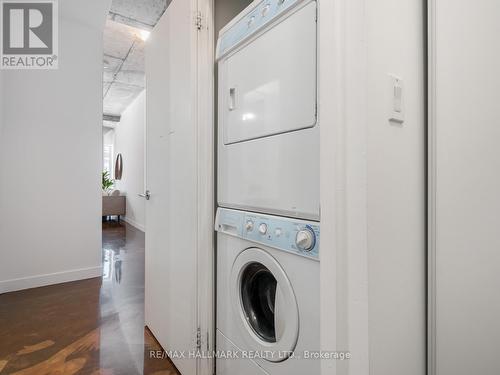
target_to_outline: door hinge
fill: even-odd
[[[197,30],[201,30],[203,26],[203,16],[201,11],[198,11],[196,15],[195,23]]]
[[[202,341],[201,334],[201,328],[199,327],[197,328],[196,339],[196,344],[197,350],[201,350]]]

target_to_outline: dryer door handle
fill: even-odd
[[[237,98],[236,87],[233,87],[229,89],[229,101],[228,108],[229,106],[229,111],[232,111],[236,109],[237,103]]]
[[[286,311],[285,307],[285,303],[281,289],[278,283],[276,287],[275,302],[274,310],[275,330],[275,334],[276,342],[279,342],[283,335],[285,331],[286,326],[285,311]]]

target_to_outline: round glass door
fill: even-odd
[[[256,262],[248,264],[242,272],[240,290],[243,310],[247,320],[254,332],[264,341],[271,343],[276,343],[275,320],[275,302],[277,282],[275,278],[269,270],[262,264]]]
[[[236,315],[240,317],[238,326],[240,331],[240,336],[245,342],[248,348],[260,352],[273,353],[263,359],[274,362],[278,362],[286,360],[294,350],[297,342],[299,331],[299,312],[293,288],[285,272],[277,260],[264,250],[256,248],[250,248],[241,252],[234,261],[231,273],[231,284],[230,291],[233,309]]]

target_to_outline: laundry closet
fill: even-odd
[[[150,217],[146,242],[146,324],[166,350],[216,351],[217,356],[197,359],[173,358],[175,364],[184,375],[198,374],[239,375],[326,374],[334,366],[343,374],[384,375],[393,374],[424,375],[426,366],[425,99],[424,7],[419,0],[403,0],[396,7],[390,0],[367,4],[362,0],[345,1],[345,8],[335,9],[335,2],[321,0],[189,1],[174,0],[153,32],[146,53],[148,92],[148,136],[154,146],[148,148],[148,173],[151,184]],[[319,351],[339,351],[352,357],[339,362],[319,361]],[[226,358],[223,353],[237,353],[237,358]]]
[[[226,25],[219,24],[216,54],[217,178],[217,326],[217,349],[256,350],[261,349],[293,351],[296,356],[306,350],[316,351],[324,330],[309,321],[318,318],[321,300],[317,275],[323,252],[333,250],[322,246],[320,233],[337,229],[322,227],[319,190],[321,165],[329,165],[329,161],[320,158],[320,144],[344,149],[345,189],[338,194],[345,200],[343,223],[347,244],[338,283],[329,287],[342,291],[336,301],[340,324],[335,350],[352,351],[353,358],[345,364],[346,373],[388,374],[426,374],[426,229],[425,52],[424,47],[425,3],[409,0],[395,7],[388,2],[371,3],[360,13],[360,0],[345,7],[345,44],[341,52],[344,72],[337,84],[344,84],[343,111],[346,115],[343,143],[337,139],[321,142],[322,130],[334,124],[322,121],[320,104],[334,107],[320,68],[325,51],[321,50],[319,22],[334,22],[321,15],[323,1],[255,1]],[[314,361],[300,361],[286,357],[274,362],[269,358],[240,361],[217,360],[217,373],[306,373],[320,374],[320,366]],[[287,344],[289,330],[296,332],[295,345]],[[228,8],[216,2],[215,17]],[[303,319],[296,327],[294,311]],[[290,7],[280,15],[279,6]],[[384,27],[393,24],[397,31]],[[329,128],[323,137],[332,136]]]

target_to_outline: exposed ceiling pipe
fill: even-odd
[[[131,17],[124,16],[120,14],[110,11],[109,14],[109,18],[113,21],[117,22],[141,29],[150,31],[153,29],[154,25],[148,24],[138,20]]]

